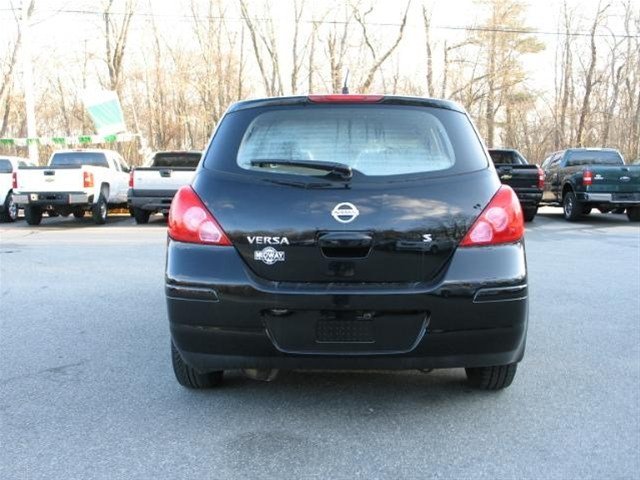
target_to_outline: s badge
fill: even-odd
[[[285,251],[279,251],[272,247],[267,247],[261,250],[254,251],[254,260],[257,260],[261,261],[267,265],[272,265],[280,261],[285,261]]]

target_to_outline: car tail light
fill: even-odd
[[[375,103],[381,101],[385,97],[382,95],[373,95],[351,94],[330,94],[328,95],[309,95],[308,97],[309,101],[316,103]]]
[[[132,169],[131,172],[129,174],[129,188],[133,189],[134,187],[134,172]]]
[[[94,180],[93,173],[91,172],[84,171],[83,174],[83,182],[84,188],[92,188],[94,185]]]
[[[224,246],[230,246],[231,242],[213,216],[207,209],[202,201],[190,186],[184,186],[178,190],[172,201],[169,214],[168,223],[168,234],[173,240],[190,243],[208,244]]]
[[[538,189],[542,190],[544,189],[545,175],[544,171],[538,166],[537,168],[538,170]]]
[[[467,233],[459,246],[465,247],[502,244],[516,242],[524,236],[524,226],[522,210],[517,196],[509,186],[503,185],[494,196]]]
[[[584,186],[588,186],[592,185],[593,181],[593,173],[589,170],[584,170],[583,173],[582,178],[582,182]]]
[[[18,188],[17,173],[18,172],[13,172],[12,175],[12,187],[13,189],[17,189]]]

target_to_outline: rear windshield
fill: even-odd
[[[86,165],[104,167],[109,167],[106,157],[103,153],[93,152],[69,152],[67,153],[55,153],[51,159],[50,166],[75,166]]]
[[[12,170],[12,165],[10,161],[5,159],[0,159],[0,173],[11,173],[13,169]]]
[[[156,167],[167,167],[194,168],[197,167],[201,157],[201,153],[174,153],[168,154],[156,154],[153,159],[151,166]]]
[[[569,151],[567,154],[567,162],[571,162],[572,165],[590,165],[594,164],[617,165],[623,165],[624,163],[623,159],[619,153],[614,151],[584,150],[586,151]]]
[[[526,165],[527,163],[525,159],[518,152],[505,150],[490,150],[489,153],[492,160],[494,164],[505,164],[522,165]]]
[[[204,166],[208,168],[239,169],[258,173],[318,176],[327,175],[326,171],[316,170],[312,165],[324,162],[346,165],[364,177],[377,177],[437,172],[458,173],[487,167],[487,160],[480,143],[467,117],[459,112],[438,108],[389,105],[363,106],[321,105],[254,108],[233,112],[224,118],[207,152]],[[300,162],[309,162],[310,168],[301,166]],[[297,165],[285,165],[294,161]],[[234,166],[228,164],[230,158]]]

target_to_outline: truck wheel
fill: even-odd
[[[134,208],[134,215],[133,215],[136,223],[139,224],[147,224],[149,220],[151,212],[138,208]]]
[[[78,219],[82,218],[84,217],[86,212],[84,209],[80,208],[73,210],[73,216]]]
[[[176,347],[174,345],[171,341],[171,348],[172,364],[175,376],[178,382],[183,386],[192,389],[201,389],[214,387],[220,384],[223,378],[223,371],[217,371],[206,373],[200,373],[190,366],[185,363]]]
[[[533,220],[537,213],[538,207],[528,207],[523,209],[523,217],[525,222],[529,222]]]
[[[0,221],[5,222],[13,222],[17,219],[18,215],[18,207],[14,201],[12,192],[8,192],[4,204],[4,210],[0,214]]]
[[[92,218],[94,223],[100,225],[106,223],[107,216],[108,210],[107,202],[103,195],[100,194],[96,203],[92,207]]]
[[[633,222],[640,222],[640,206],[635,206],[637,207],[630,207],[626,209],[627,216],[630,221]]]
[[[563,204],[564,218],[569,221],[575,221],[579,220],[582,215],[582,206],[576,198],[574,192],[570,191],[565,194],[563,200]]]
[[[466,372],[468,383],[475,388],[483,390],[499,390],[508,387],[512,382],[517,370],[517,363],[507,365],[473,368],[465,368]]]
[[[38,225],[41,223],[43,212],[41,208],[37,206],[25,206],[24,210],[25,218],[27,224],[32,225]]]

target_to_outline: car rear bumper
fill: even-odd
[[[93,203],[93,195],[90,195],[84,192],[22,192],[18,193],[14,193],[13,197],[16,204],[22,207],[27,205],[42,206],[87,205]]]
[[[524,353],[528,313],[528,294],[524,245],[518,244],[457,250],[445,272],[434,282],[415,284],[318,284],[271,282],[256,278],[246,266],[233,247],[214,247],[180,243],[169,240],[167,256],[166,295],[172,339],[185,361],[201,371],[240,368],[438,368],[502,365],[519,361]]]
[[[628,193],[606,193],[578,192],[576,195],[578,200],[584,203],[607,204],[626,206],[636,206],[640,205],[640,192]]]
[[[173,198],[178,190],[136,190],[128,189],[128,206],[132,208],[139,208],[144,210],[168,212]]]
[[[542,190],[520,190],[514,190],[520,202],[523,207],[533,207],[538,206],[542,198]]]

